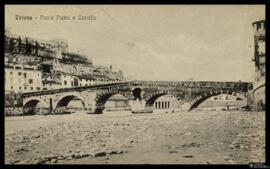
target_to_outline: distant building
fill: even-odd
[[[255,64],[255,72],[256,70],[255,77],[255,81],[257,82],[261,80],[261,79],[265,79],[265,22],[263,19],[262,21],[258,21],[253,23],[254,33],[254,45],[255,49],[254,52],[254,56],[253,60]]]
[[[5,91],[13,91],[16,93],[37,91],[42,90],[42,81],[41,76],[42,78],[42,73],[38,66],[34,65],[24,65],[12,63],[8,63],[5,67]]]
[[[83,78],[79,77],[79,83],[78,81],[80,87],[81,86],[90,86],[96,84],[96,83],[93,78],[85,78],[81,77]]]
[[[74,63],[79,62],[87,64],[92,64],[92,61],[90,60],[84,55],[74,52],[69,51],[69,46],[67,41],[62,39],[47,40],[39,39],[34,38],[20,35],[12,34],[10,33],[10,29],[6,28],[5,31],[5,53],[18,54],[30,56],[40,57],[44,60],[53,59],[57,59],[62,60],[66,62],[72,62]]]
[[[265,24],[265,20],[261,20],[253,23],[254,35],[254,48],[255,46],[254,53],[254,57],[253,59],[255,67],[255,77],[253,85],[253,89],[252,93],[253,97],[253,108],[256,110],[264,110],[265,108],[265,30],[266,26]]]
[[[124,80],[123,74],[121,70],[117,72],[112,71],[112,66],[108,67],[99,65],[94,66],[91,59],[77,50],[71,51],[67,41],[63,39],[45,40],[20,35],[12,34],[9,28],[5,28],[5,99],[9,106],[19,105],[20,100],[15,100],[20,97],[21,93],[38,91],[85,86],[89,86],[97,84],[110,83]]]
[[[154,105],[154,109],[164,109],[179,108],[179,101],[177,99],[170,95],[165,95],[160,97],[154,102],[153,107]]]

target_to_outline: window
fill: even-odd
[[[40,87],[38,87],[35,89],[40,90]]]
[[[13,73],[11,70],[10,74],[12,75]]]
[[[18,88],[21,90],[21,87]]]
[[[67,85],[67,81],[65,79],[64,84],[65,85]]]
[[[27,77],[27,73],[24,73],[24,78],[26,78]]]
[[[31,90],[33,90],[33,87],[31,87]]]
[[[23,74],[20,72],[18,72],[19,77],[21,75]]]
[[[13,86],[11,86],[11,89],[13,89]]]
[[[32,84],[33,83],[33,79],[29,79],[29,84]]]
[[[27,88],[28,87],[24,87],[25,91]]]
[[[261,27],[261,23],[258,23],[257,25],[257,29],[258,31]]]

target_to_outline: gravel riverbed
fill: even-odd
[[[62,115],[49,115],[45,116],[39,115],[31,116],[9,117],[5,117],[5,163],[8,164],[247,164],[250,162],[265,162],[265,112],[223,111],[188,111],[170,112],[160,111],[149,114],[132,114],[128,112],[110,112],[102,114],[87,114],[82,112],[78,113]]]

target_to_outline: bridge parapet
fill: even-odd
[[[246,82],[221,82],[201,81],[197,82],[191,81],[179,81],[181,82],[173,81],[128,81],[126,82],[121,82],[115,83],[103,84],[88,86],[77,87],[69,88],[64,88],[51,90],[32,92],[28,92],[23,94],[23,97],[37,96],[41,95],[45,95],[59,93],[69,92],[74,91],[78,91],[78,92],[86,90],[93,91],[112,88],[116,89],[119,88],[128,88],[132,86],[146,87],[149,88],[201,88],[205,88],[210,89],[208,88],[223,89],[240,89],[245,92],[249,89],[247,88],[252,88],[252,83]]]
[[[190,81],[179,81],[181,82],[173,81],[136,81],[132,82],[132,85],[139,86],[145,86],[150,88],[152,87],[157,88],[157,87],[176,88],[206,88],[225,89],[230,89],[235,88],[240,89],[246,92],[251,85],[252,87],[252,83],[248,82],[222,82],[204,81],[196,81],[198,82]]]
[[[77,91],[78,92],[87,90],[92,91],[100,90],[103,89],[107,89],[111,87],[122,87],[129,86],[127,85],[131,83],[129,82],[121,82],[117,83],[101,84],[89,86],[84,86],[68,88],[64,88],[58,89],[48,90],[32,92],[23,93],[22,97],[24,98],[26,97],[37,96],[44,95],[48,95],[57,93],[61,93]]]

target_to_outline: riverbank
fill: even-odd
[[[250,162],[264,162],[265,130],[265,125],[264,112],[225,111],[210,111],[170,112],[159,111],[149,114],[132,114],[129,112],[122,112],[98,114],[87,114],[83,112],[64,115],[50,115],[44,116],[40,115],[19,117],[5,117],[5,164],[11,164],[116,164],[171,164],[247,164]]]

